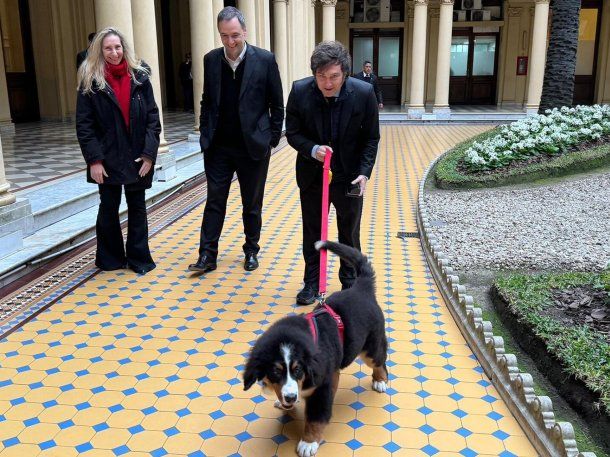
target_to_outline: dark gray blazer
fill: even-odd
[[[266,50],[247,44],[244,73],[241,87],[239,103],[239,115],[244,139],[248,153],[254,160],[259,160],[269,154],[271,147],[277,146],[281,137],[284,114],[283,93],[279,70],[274,55]],[[224,51],[222,47],[211,51],[204,56],[204,85],[201,103],[200,128],[200,144],[203,152],[209,148],[213,141],[219,115],[219,110],[221,83],[221,65],[224,58]]]

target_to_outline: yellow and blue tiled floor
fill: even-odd
[[[158,268],[142,278],[129,271],[95,273],[90,262],[83,268],[87,278],[0,341],[0,457],[63,456],[291,456],[303,428],[303,413],[284,414],[256,388],[244,393],[240,376],[249,347],[271,322],[289,313],[307,311],[295,306],[294,298],[300,286],[302,274],[300,210],[293,169],[295,152],[288,146],[273,156],[267,186],[259,269],[252,273],[243,271],[241,210],[237,182],[231,193],[217,270],[197,278],[187,273],[185,268],[195,258],[203,205],[198,205],[158,232],[150,240]],[[367,192],[362,229],[362,246],[377,270],[378,298],[386,316],[389,341],[390,388],[386,395],[371,391],[370,369],[356,363],[343,372],[335,401],[334,414],[318,456],[535,456],[535,450],[479,366],[452,319],[430,275],[417,238],[398,238],[397,232],[416,232],[415,208],[419,178],[430,161],[448,147],[487,128],[482,126],[384,126],[377,164]],[[338,290],[337,259],[331,256],[329,291]],[[333,226],[329,238],[337,238]]]

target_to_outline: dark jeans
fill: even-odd
[[[306,189],[300,191],[303,226],[303,254],[305,262],[304,282],[317,290],[319,282],[319,273],[320,255],[313,244],[321,238],[321,223],[322,213],[321,209],[322,193],[322,186],[318,182]],[[339,242],[360,250],[360,225],[363,202],[363,197],[350,197],[345,195],[346,183],[342,182],[331,182],[329,192],[329,208],[332,202],[336,212]],[[339,272],[339,279],[344,287],[351,287],[356,275],[356,269],[341,260]]]
[[[224,222],[228,197],[233,176],[236,172],[240,186],[242,205],[242,216],[245,238],[243,249],[245,253],[258,253],[260,249],[259,242],[262,223],[262,209],[265,184],[270,160],[270,154],[261,160],[253,160],[245,152],[216,147],[205,152],[204,157],[205,172],[207,180],[207,199],[201,227],[199,255],[207,255],[215,261],[218,253],[218,245]]]
[[[142,269],[149,271],[156,267],[151,255],[148,242],[148,228],[145,198],[145,190],[125,191],[128,210],[128,233],[125,247],[124,245],[119,216],[119,208],[121,201],[122,185],[99,185],[100,202],[97,219],[96,228],[97,242],[96,265],[103,270],[112,270],[123,268],[126,264],[133,268]]]

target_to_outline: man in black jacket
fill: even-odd
[[[77,71],[82,63],[86,58],[88,54],[88,49],[96,34],[97,33],[93,32],[88,35],[88,44],[87,48],[79,52],[76,57],[76,67]]]
[[[339,41],[321,42],[315,49],[311,58],[311,68],[314,76],[294,82],[288,100],[286,111],[286,134],[289,144],[297,151],[296,176],[300,194],[303,223],[303,252],[305,263],[304,286],[297,296],[297,303],[305,305],[313,303],[318,293],[319,273],[319,253],[313,244],[320,239],[322,180],[322,166],[327,150],[332,149],[331,167],[332,173],[329,196],[336,210],[339,238],[340,242],[360,249],[360,223],[364,193],[374,165],[380,138],[377,101],[371,85],[349,77],[350,58],[347,50]],[[354,268],[342,262],[338,275],[344,288],[349,288],[357,275]]]
[[[354,74],[354,77],[361,80],[369,83],[373,85],[374,91],[377,99],[378,107],[383,110],[383,99],[381,91],[378,84],[378,78],[372,71],[372,65],[370,61],[365,61],[363,65],[363,71],[358,73]]]
[[[221,234],[232,177],[236,173],[240,185],[243,209],[242,214],[245,236],[243,248],[245,254],[244,269],[248,271],[255,270],[258,266],[259,241],[262,222],[261,216],[265,183],[269,164],[271,148],[277,146],[280,140],[284,113],[282,88],[279,71],[274,55],[267,51],[246,43],[246,25],[242,13],[234,7],[226,7],[218,15],[217,24],[223,46],[208,53],[204,58],[204,85],[201,103],[200,130],[200,145],[203,153],[208,195],[201,228],[199,255],[196,263],[189,265],[189,270],[201,273],[216,269],[219,239]]]

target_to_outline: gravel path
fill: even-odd
[[[479,191],[426,191],[425,200],[433,225],[431,232],[437,236],[444,252],[450,256],[453,268],[464,270],[476,268],[497,269],[561,270],[565,269],[595,271],[603,269],[610,261],[610,172],[546,186],[526,189],[499,189]]]

